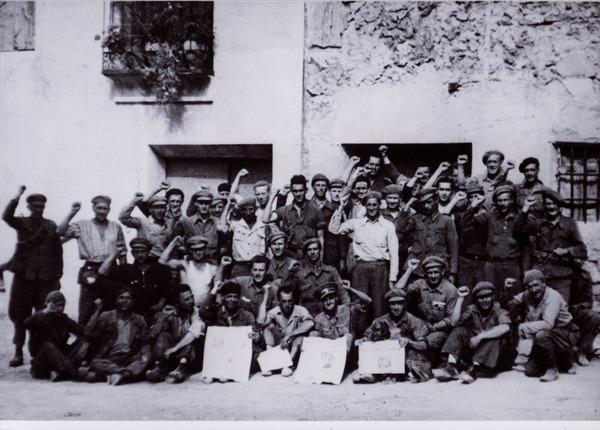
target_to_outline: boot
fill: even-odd
[[[589,366],[590,365],[590,361],[588,359],[585,354],[579,352],[577,361],[580,366],[585,367]]]
[[[558,369],[554,368],[548,368],[546,372],[540,379],[541,382],[549,382],[557,380],[559,378],[559,374]]]
[[[12,367],[18,367],[24,364],[22,346],[16,346],[15,348],[15,352],[14,356],[9,362],[9,366]]]
[[[435,378],[440,382],[446,382],[459,379],[459,375],[455,364],[451,363],[447,363],[446,367],[436,372]]]
[[[466,370],[460,373],[459,378],[463,384],[470,384],[474,382],[477,378],[477,370],[475,366],[473,366]]]

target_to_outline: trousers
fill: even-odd
[[[556,328],[549,330],[544,330],[538,331],[535,335],[531,354],[526,364],[526,371],[525,372],[527,376],[538,377],[544,374],[545,371],[550,368],[555,368],[568,370],[572,364],[572,359],[573,347],[578,343],[579,337],[579,327],[575,324],[571,323],[568,327]]]
[[[499,338],[483,340],[475,349],[470,347],[470,339],[477,334],[471,329],[466,327],[456,327],[450,334],[442,349],[442,354],[451,354],[456,357],[457,361],[463,360],[480,364],[491,370],[497,371],[507,369],[510,365],[510,357],[512,349],[508,334]]]
[[[359,334],[362,334],[372,320],[385,314],[386,312],[384,296],[389,289],[389,262],[385,260],[381,260],[372,262],[357,260],[354,268],[352,272],[352,286],[357,289],[365,293],[372,299],[372,303],[368,312],[363,313],[359,316],[358,327]]]

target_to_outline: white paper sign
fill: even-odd
[[[286,367],[291,367],[293,363],[289,352],[287,349],[283,349],[279,346],[275,346],[264,351],[258,356],[258,362],[262,372],[282,369]]]
[[[207,330],[204,352],[204,358],[202,376],[212,378],[222,378],[229,379],[240,382],[248,382],[252,355],[252,341],[249,337],[249,333],[253,330],[251,326],[233,327],[229,327],[209,326]]]
[[[346,348],[346,340],[344,336],[334,340],[317,337],[307,337],[303,339],[302,350],[297,368],[295,374],[295,382],[319,384],[324,382],[339,385],[342,379],[345,366],[347,353]]]
[[[405,374],[405,349],[400,346],[397,340],[386,340],[377,342],[363,342],[359,347],[359,374]]]

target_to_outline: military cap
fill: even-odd
[[[406,301],[406,292],[400,289],[391,289],[385,294],[384,298],[387,302],[400,301]]]
[[[224,282],[219,290],[219,293],[224,296],[230,294],[242,295],[241,294],[241,286],[237,282],[231,281],[227,281],[225,282]]]
[[[227,202],[227,198],[222,196],[215,196],[212,201],[211,203],[211,207],[213,207],[219,204],[220,203],[226,204]]]
[[[64,296],[60,291],[56,290],[48,293],[45,300],[46,303],[54,303],[62,301],[62,302],[66,302],[65,296]]]
[[[44,195],[40,194],[32,194],[27,197],[26,202],[30,204],[33,203],[46,203],[47,201],[47,199]]]
[[[480,293],[487,293],[491,292],[492,294],[495,290],[494,286],[491,282],[487,281],[481,281],[476,284],[473,289],[471,293],[475,296],[483,295]]]
[[[552,200],[557,204],[560,206],[564,206],[566,203],[563,197],[556,191],[546,187],[543,187],[539,192],[543,198],[547,198]]]
[[[183,198],[185,198],[184,192],[181,189],[177,188],[170,188],[172,189],[167,190],[165,194],[165,195],[167,199],[172,195],[178,195],[182,197]]]
[[[376,191],[369,191],[369,192],[365,194],[365,195],[362,199],[362,204],[365,205],[368,200],[371,199],[375,198],[379,202],[383,199],[382,194]]]
[[[329,180],[326,176],[320,173],[314,175],[311,181],[311,185],[313,185],[318,181],[325,181],[328,186],[329,186],[330,181]]]
[[[545,281],[545,277],[541,271],[536,269],[531,269],[533,270],[526,271],[524,275],[524,280],[523,282],[526,287],[530,282],[531,282],[535,280],[540,280]]]
[[[268,243],[270,245],[276,241],[283,238],[283,239],[287,239],[287,237],[283,232],[279,231],[278,232],[274,232],[269,238]]]
[[[204,246],[209,242],[208,239],[202,236],[198,235],[194,235],[194,236],[189,237],[186,242],[187,247],[192,248],[190,247],[194,247],[198,245],[202,245]]]
[[[303,244],[303,248],[302,246],[303,252],[306,252],[307,248],[312,244],[318,244],[321,248],[321,243],[319,239],[317,238],[309,238],[311,239],[307,239]]]
[[[445,260],[440,257],[433,255],[429,255],[431,256],[426,257],[421,264],[424,270],[427,270],[434,267],[440,267],[444,269],[448,268],[447,267],[447,264]]]
[[[501,152],[497,150],[491,150],[486,152],[485,152],[482,158],[483,164],[486,164],[488,159],[491,155],[498,155],[500,158],[501,163],[505,158],[504,154]]]
[[[493,196],[493,202],[494,200],[495,202],[499,195],[506,193],[511,193],[514,198],[516,195],[516,189],[514,185],[509,183],[504,183],[499,185],[494,189]]]
[[[314,294],[314,297],[319,300],[323,300],[326,297],[333,294],[337,294],[338,290],[338,285],[334,282],[326,282],[320,285],[319,285],[317,289]]]
[[[103,195],[98,195],[91,199],[92,206],[93,205],[95,205],[99,203],[106,203],[104,204],[110,205],[111,203],[111,199],[109,196]]]
[[[209,202],[213,200],[213,195],[207,190],[200,190],[194,194],[194,202],[197,201],[209,201]]]
[[[136,237],[129,242],[130,248],[132,248],[137,247],[137,248],[141,247],[145,248],[149,250],[153,247],[152,243],[147,239],[143,237]]]
[[[244,206],[256,207],[256,199],[253,197],[245,197],[247,198],[243,198],[238,204],[239,207],[246,207]]]
[[[345,181],[344,181],[340,178],[334,178],[330,181],[329,185],[330,189],[333,188],[343,188],[345,185]]]
[[[483,186],[477,182],[473,182],[468,184],[466,188],[466,192],[467,196],[471,195],[472,194],[485,194]]]
[[[537,169],[539,169],[540,163],[538,159],[534,157],[526,157],[519,165],[519,172],[524,173],[526,166],[530,165],[531,164],[535,164]]]
[[[415,197],[418,201],[419,202],[423,202],[427,200],[431,197],[435,195],[436,191],[436,189],[431,187],[426,187],[428,188],[423,188],[416,193]]]
[[[158,206],[166,206],[167,204],[167,200],[165,197],[159,196],[154,196],[149,200],[148,205],[149,207]]]
[[[384,197],[394,194],[401,195],[401,194],[403,190],[403,186],[396,184],[389,184],[382,189],[382,193]]]
[[[217,190],[218,193],[225,192],[230,192],[231,188],[231,184],[227,183],[222,183],[218,185]]]

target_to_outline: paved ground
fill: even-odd
[[[494,379],[480,380],[468,387],[456,382],[444,384],[432,381],[422,384],[400,383],[396,384],[354,385],[348,377],[340,386],[302,385],[278,376],[267,378],[257,375],[246,384],[234,383],[203,385],[198,374],[182,385],[138,383],[133,385],[114,387],[103,384],[92,384],[68,382],[56,383],[32,380],[26,366],[11,370],[7,365],[11,352],[11,325],[5,315],[7,294],[0,294],[0,419],[107,420],[400,420],[600,420],[600,360],[594,360],[590,368],[580,368],[577,375],[561,375],[559,381],[545,384],[515,372],[504,373]]]

